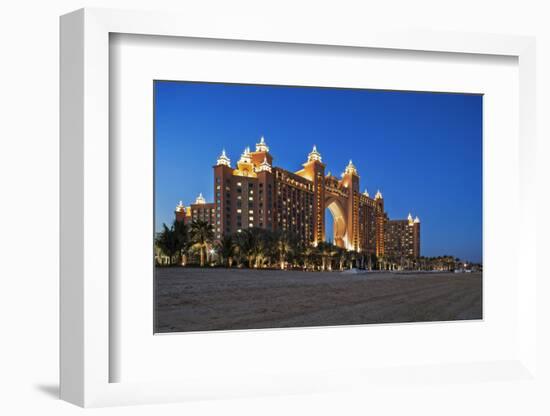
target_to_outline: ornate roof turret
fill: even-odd
[[[257,172],[268,171],[266,172],[271,172],[271,166],[267,160],[267,159],[264,155],[264,159],[263,161],[256,170]]]
[[[357,170],[353,163],[351,159],[350,160],[347,166],[346,166],[344,174],[351,174],[358,175]]]
[[[417,222],[419,225],[420,221],[420,220],[418,216],[416,216],[414,220],[415,225]]]
[[[178,205],[176,206],[176,210],[174,211],[179,212],[185,211],[183,210],[185,209],[183,204],[182,201],[179,201]]]
[[[264,136],[262,136],[259,143],[256,144],[256,152],[269,152],[269,148],[265,142]]]
[[[380,190],[378,190],[375,196],[375,200],[382,199],[383,199],[382,192],[381,194]]]
[[[308,155],[308,162],[317,161],[322,162],[322,159],[320,154],[317,150],[316,145],[314,145],[312,150]]]
[[[221,154],[217,160],[217,166],[224,165],[230,167],[231,167],[230,160],[227,156],[225,152],[225,149],[223,149]]]
[[[412,225],[413,223],[413,218],[411,214],[412,213],[409,213],[407,219],[409,223],[409,225]]]
[[[241,157],[238,163],[245,163],[249,164],[253,162],[252,161],[250,154],[250,148],[248,147],[246,147],[241,155]]]
[[[206,202],[205,198],[203,196],[201,192],[198,197],[196,199],[195,204],[205,204]]]
[[[369,194],[366,188],[365,189],[363,195],[366,195],[364,196],[369,197]]]

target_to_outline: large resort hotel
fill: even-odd
[[[346,249],[381,256],[420,257],[420,220],[409,215],[405,220],[390,220],[384,209],[384,198],[379,190],[372,199],[366,191],[360,192],[360,177],[351,159],[339,179],[327,172],[321,156],[314,145],[300,171],[292,172],[273,165],[273,158],[263,137],[255,147],[255,152],[246,147],[234,169],[224,150],[213,167],[215,202],[207,202],[201,194],[192,205],[184,206],[181,201],[175,210],[176,220],[189,223],[195,220],[207,221],[213,226],[216,239],[239,232],[248,228],[257,227],[275,231],[280,230],[292,232],[306,244],[316,245],[320,242],[331,240],[338,246]],[[333,215],[333,238],[327,238],[325,227],[325,209]]]

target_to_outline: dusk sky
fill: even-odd
[[[164,223],[170,224],[174,218],[174,210],[180,199],[187,207],[201,191],[208,202],[213,202],[213,165],[224,147],[234,167],[246,145],[253,148],[263,134],[274,158],[274,165],[292,171],[300,170],[314,144],[321,154],[327,170],[339,178],[351,158],[359,171],[361,191],[367,190],[372,197],[379,188],[384,197],[385,207],[390,219],[405,219],[409,213],[421,219],[421,256],[453,255],[465,260],[481,262],[482,256],[482,96],[475,95],[364,90],[173,82],[157,81],[155,87],[155,225],[157,232]]]

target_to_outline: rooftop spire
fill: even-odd
[[[203,196],[201,192],[198,197],[196,199],[195,204],[205,204],[206,202],[205,198]]]
[[[420,220],[418,216],[416,216],[414,220],[414,223],[420,223]]]
[[[184,206],[182,202],[183,201],[179,201],[178,205],[176,207],[176,212],[180,212],[184,211]]]
[[[250,154],[250,148],[248,147],[246,147],[241,155],[241,157],[239,161],[239,163],[248,163],[248,164],[252,163],[251,157]]]
[[[409,212],[407,219],[410,225],[413,223],[413,219],[411,213]]]
[[[316,145],[314,145],[312,151],[309,153],[308,158],[308,162],[317,161],[321,162],[322,160],[320,153],[317,150]]]
[[[231,167],[230,160],[227,156],[225,150],[226,149],[223,149],[221,154],[217,160],[217,165],[224,165],[230,167]]]
[[[269,148],[266,143],[263,134],[260,139],[260,142],[256,144],[256,152],[269,152]]]
[[[380,190],[378,190],[375,196],[375,200],[382,199],[383,199],[382,192],[381,194]]]
[[[256,170],[258,172],[264,171],[271,172],[271,166],[267,160],[266,156],[264,156],[264,160],[263,161]]]
[[[351,159],[350,159],[348,164],[346,167],[344,174],[353,174],[357,175],[357,170],[353,163]]]
[[[369,197],[369,194],[366,188],[365,189],[363,194],[367,197]]]

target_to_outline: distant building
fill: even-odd
[[[244,229],[256,227],[272,230],[288,230],[298,236],[304,243],[316,245],[322,241],[326,241],[325,228],[325,209],[329,209],[333,217],[333,240],[336,245],[347,249],[375,254],[380,257],[387,251],[405,250],[417,258],[420,252],[420,222],[414,220],[411,230],[400,223],[408,226],[409,220],[389,220],[384,210],[384,198],[379,190],[372,199],[366,190],[360,193],[359,175],[351,159],[339,178],[327,173],[321,155],[314,145],[300,171],[292,172],[273,165],[274,159],[263,136],[252,151],[246,147],[234,168],[224,150],[213,167],[214,175],[214,202],[208,204],[200,194],[195,203],[187,207],[180,203],[176,208],[176,219],[188,223],[197,219],[208,221],[214,228],[216,238],[240,232]]]
[[[196,220],[200,220],[208,222],[214,225],[216,214],[216,207],[214,203],[207,203],[201,193],[196,199],[195,203],[194,203],[187,207],[185,207],[181,201],[176,208],[175,212],[176,220],[180,221],[184,221],[184,223],[189,223]]]
[[[412,257],[416,258],[420,257],[420,221],[418,217],[413,220],[412,216],[410,213],[406,220],[387,220],[385,224],[384,240],[385,242],[385,255],[399,257]]]

